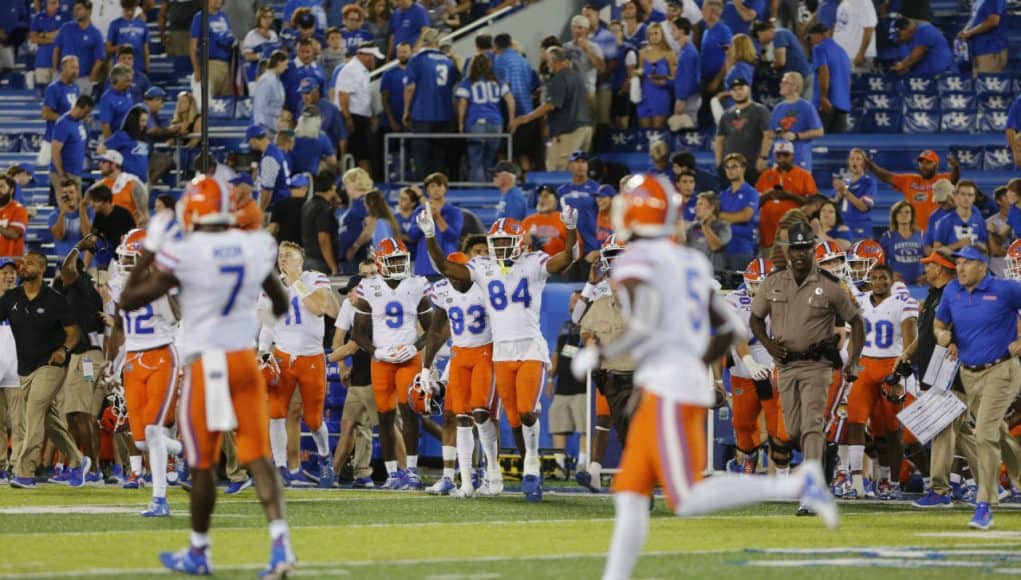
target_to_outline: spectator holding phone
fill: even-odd
[[[49,214],[48,225],[54,240],[55,253],[59,256],[66,256],[76,244],[91,233],[94,214],[93,210],[82,202],[80,190],[76,181],[70,179],[66,179],[58,185],[58,210]]]

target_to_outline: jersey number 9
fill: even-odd
[[[389,328],[398,329],[403,326],[404,318],[403,308],[400,302],[393,301],[388,303],[387,303],[384,310],[386,318],[386,324]]]

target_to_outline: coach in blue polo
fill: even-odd
[[[966,403],[975,420],[975,437],[978,466],[972,468],[978,483],[976,511],[968,526],[984,530],[992,527],[993,519],[990,505],[998,503],[998,483],[1002,444],[1012,450],[1002,456],[1021,457],[1021,446],[1011,437],[1004,420],[1005,413],[1018,394],[1021,383],[1021,364],[1017,358],[1021,353],[1021,343],[1017,330],[1017,313],[1021,308],[1021,282],[999,278],[989,274],[987,253],[974,246],[968,246],[955,253],[958,278],[947,285],[936,313],[934,325],[937,341],[961,360],[960,377],[965,389]]]

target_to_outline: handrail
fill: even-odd
[[[386,183],[393,185],[406,185],[414,182],[405,180],[405,171],[407,163],[405,141],[419,139],[497,139],[506,140],[506,159],[513,159],[513,143],[512,134],[508,133],[420,133],[403,132],[399,133],[389,133],[384,136],[384,161],[387,168],[389,167],[389,159],[391,155],[390,143],[392,139],[400,142],[398,155],[400,159],[397,180],[392,182],[388,180],[389,176],[388,168]],[[449,182],[449,186],[468,187],[491,186],[490,182]]]

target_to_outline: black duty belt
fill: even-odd
[[[978,365],[961,365],[964,369],[973,372],[983,371],[1008,360],[1012,357],[1009,355],[1007,355],[990,362]]]

